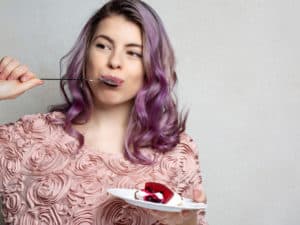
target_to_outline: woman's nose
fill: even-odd
[[[108,63],[110,68],[114,69],[121,68],[121,57],[120,53],[119,53],[116,51],[112,51],[112,52],[109,59]]]

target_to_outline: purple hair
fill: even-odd
[[[161,20],[155,11],[148,5],[144,2],[139,0],[111,0],[96,12],[87,22],[81,32],[73,48],[60,60],[61,70],[64,59],[67,59],[67,66],[64,77],[67,78],[81,78],[85,73],[85,67],[87,55],[87,51],[98,24],[103,19],[113,15],[120,15],[139,26],[142,32],[143,38],[143,62],[145,73],[144,84],[135,97],[133,108],[132,108],[124,144],[125,157],[134,163],[149,164],[153,162],[142,154],[141,148],[149,147],[155,151],[164,152],[171,150],[179,143],[179,136],[185,129],[187,114],[178,113],[176,96],[173,90],[177,80],[175,69],[175,56],[170,42]],[[71,126],[72,122],[78,124],[83,124],[87,122],[91,115],[92,100],[91,91],[87,83],[79,80],[61,80],[60,86],[66,100],[66,104],[51,106],[50,111],[62,111],[66,116],[64,123],[64,127],[67,133],[77,138],[81,148],[84,143],[84,137]],[[64,88],[67,83],[72,99],[70,100]]]

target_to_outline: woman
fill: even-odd
[[[84,27],[72,50],[65,57],[69,61],[61,85],[67,103],[52,107],[49,113],[24,116],[16,122],[0,126],[0,192],[2,199],[4,220],[8,224],[150,224],[206,224],[203,211],[185,211],[181,213],[170,213],[150,210],[129,205],[123,200],[110,196],[106,190],[113,187],[120,188],[143,188],[146,181],[155,181],[165,184],[183,196],[202,202],[206,201],[202,188],[197,149],[192,139],[185,134],[185,119],[179,115],[173,95],[173,87],[176,82],[176,74],[174,68],[174,54],[161,20],[154,10],[143,1],[133,0],[112,0],[107,3],[92,16]],[[27,67],[10,57],[3,57],[0,64],[0,99],[10,99],[15,98],[30,88],[43,84]],[[69,97],[64,89],[66,83],[70,92]]]

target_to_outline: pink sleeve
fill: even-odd
[[[204,191],[202,181],[202,175],[200,170],[200,166],[199,153],[197,146],[193,139],[187,135],[183,135],[181,143],[182,146],[185,151],[185,157],[182,158],[186,161],[182,164],[185,165],[181,171],[181,179],[182,183],[185,187],[182,191],[182,196],[185,197],[193,199],[193,189],[199,189],[200,191]],[[198,212],[197,225],[207,225],[206,218],[205,220],[205,215],[206,211],[200,210]]]

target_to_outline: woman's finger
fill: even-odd
[[[173,225],[182,224],[184,220],[181,212],[166,212],[155,210],[150,210],[150,212],[154,218],[156,218],[162,224],[171,224]]]
[[[27,71],[29,70],[27,66],[23,65],[20,65],[14,69],[7,78],[7,80],[15,80],[20,79],[18,78],[22,75],[24,75],[29,72]]]
[[[182,216],[186,218],[187,217],[189,217],[196,213],[196,211],[194,210],[183,210],[182,212]]]
[[[207,203],[207,199],[206,195],[204,191],[199,189],[194,189],[193,192],[193,201],[201,203]]]
[[[2,72],[7,65],[12,61],[13,61],[13,58],[8,56],[6,56],[2,58],[0,62],[0,73],[1,73],[3,73]],[[0,74],[0,76],[2,75]]]
[[[19,76],[19,80],[22,82],[25,82],[31,79],[36,78],[36,75],[34,74],[30,71],[20,77]]]
[[[34,78],[35,79],[31,79],[26,82],[22,83],[24,84],[22,86],[21,84],[20,91],[24,92],[32,88],[43,84],[44,82],[41,80]]]
[[[8,77],[12,72],[12,71],[16,69],[20,64],[18,61],[14,60],[11,61],[7,64],[6,64],[1,72],[1,79],[6,80]]]

